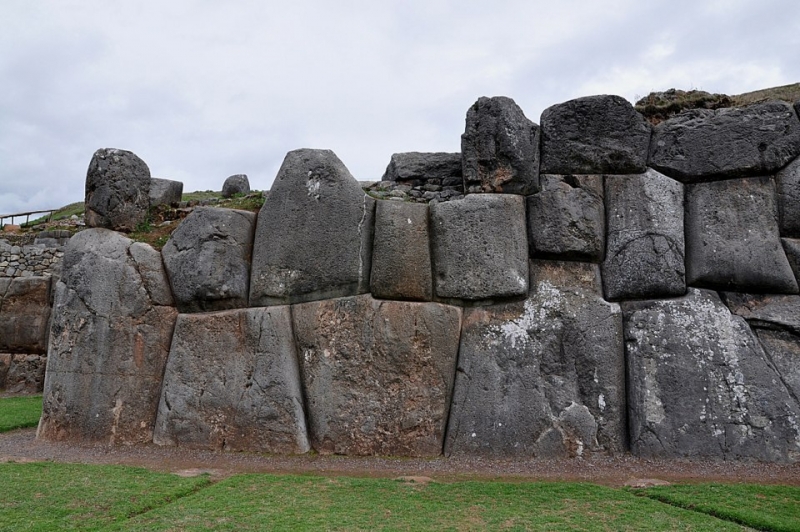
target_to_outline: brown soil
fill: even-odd
[[[771,464],[749,461],[741,462],[639,459],[626,455],[614,457],[601,456],[556,460],[495,460],[472,458],[435,458],[431,459],[327,456],[313,454],[298,456],[279,456],[250,453],[237,453],[164,447],[154,445],[128,446],[40,441],[35,439],[35,429],[25,429],[0,434],[0,462],[51,461],[69,463],[104,464],[120,464],[185,475],[208,473],[215,479],[242,473],[288,473],[345,476],[429,478],[439,482],[474,479],[566,481],[583,481],[612,486],[633,485],[649,485],[660,482],[708,482],[780,484],[800,486],[800,464]]]

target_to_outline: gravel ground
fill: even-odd
[[[575,459],[543,460],[495,460],[472,458],[436,458],[430,459],[327,456],[312,454],[297,456],[280,456],[249,453],[238,453],[143,445],[133,446],[39,441],[35,439],[35,429],[23,429],[0,434],[0,462],[52,461],[70,463],[105,464],[121,464],[186,475],[209,473],[216,479],[242,473],[305,473],[334,476],[338,475],[380,477],[424,477],[444,482],[471,479],[534,480],[558,480],[583,481],[612,486],[633,485],[649,485],[660,482],[690,482],[715,481],[732,483],[745,482],[800,486],[800,463],[790,465],[753,462],[694,461],[686,460],[644,460],[625,455],[615,457],[591,456]]]

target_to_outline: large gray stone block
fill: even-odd
[[[614,300],[677,296],[685,294],[686,288],[685,274],[684,209],[684,188],[682,184],[649,168],[645,174],[605,177],[605,192],[607,233],[605,257],[602,266],[605,299]]]
[[[414,186],[419,186],[433,180],[439,184],[449,186],[459,184],[463,185],[462,168],[462,158],[461,153],[434,152],[430,153],[420,152],[393,153],[381,181],[393,181],[402,182]]]
[[[153,441],[159,445],[286,454],[303,453],[309,451],[299,374],[289,306],[235,310],[214,313],[179,315],[166,368]]]
[[[441,454],[456,364],[461,316],[460,309],[434,303],[379,301],[365,295],[296,305],[291,308],[306,399],[310,434],[313,448],[323,454],[422,456],[435,456]]]
[[[773,179],[764,177],[739,179],[696,184],[688,186],[686,196],[686,271],[687,283],[693,286],[748,292],[798,293],[798,286],[779,238],[777,207],[775,201],[775,184]]]
[[[781,385],[785,387],[795,399],[800,397],[800,334],[792,331],[759,327],[753,327],[754,331],[781,379]],[[800,460],[800,452],[795,451],[793,460]]]
[[[150,170],[144,161],[130,151],[106,148],[97,150],[94,154],[88,167],[85,185],[85,222],[88,227],[100,227],[123,231],[132,231],[147,218],[150,201],[149,193],[151,181]]]
[[[52,440],[95,441],[113,443],[142,443],[151,441],[164,370],[177,311],[173,307],[155,305],[148,293],[145,283],[129,250],[133,242],[118,233],[102,229],[90,229],[76,234],[69,242],[64,256],[62,280],[56,286],[43,401],[43,410],[37,437]]]
[[[438,298],[460,300],[489,300],[526,295],[528,290],[527,242],[524,198],[514,195],[488,194],[475,194],[458,201],[442,203],[431,206],[431,232],[434,263],[434,276],[435,292]]]
[[[789,103],[772,101],[741,108],[706,109],[686,111],[656,126],[650,147],[649,166],[685,183],[693,183],[703,180],[754,176],[774,174],[778,170],[800,154],[800,122]]]
[[[532,257],[575,260],[598,262],[602,259],[605,246],[605,213],[603,195],[603,175],[559,175],[545,174],[540,176],[540,192],[527,198],[527,221],[529,248]]]
[[[631,451],[639,457],[680,458],[756,459],[766,461],[793,461],[800,458],[800,428],[796,422],[800,413],[797,397],[792,395],[745,321],[740,317],[732,315],[714,292],[690,289],[686,297],[670,300],[623,303],[628,370],[628,399]]]
[[[525,117],[524,113],[512,99],[505,97],[480,97],[467,111],[465,131],[461,138],[463,175],[466,192],[480,192],[507,193],[527,195],[538,190],[539,163],[539,126]]]
[[[250,306],[260,306],[300,302],[353,295],[368,292],[371,263],[375,200],[365,195],[359,184],[331,150],[300,149],[287,154],[258,217],[251,274]]]
[[[776,174],[777,194],[777,202],[779,214],[780,230],[781,236],[788,237],[800,237],[800,156]]]
[[[183,313],[222,310],[247,307],[250,282],[250,265],[256,220],[255,214],[247,211],[209,207],[199,207],[183,220],[162,250],[163,259],[178,309]]]
[[[432,297],[432,270],[430,250],[428,204],[422,204],[387,201],[378,201],[376,206],[372,269],[370,279],[371,292],[374,297],[385,299],[400,299],[430,301]]]
[[[800,239],[782,238],[781,240],[787,259],[794,274],[795,278],[800,285]]]
[[[731,312],[747,320],[750,326],[772,328],[785,329],[800,335],[800,296],[794,295],[780,295],[750,294],[735,292],[721,292],[720,296]]]
[[[14,279],[8,278],[0,278],[0,352],[7,353],[46,353],[49,331],[50,306],[51,296],[51,277],[19,277]]]
[[[225,198],[230,198],[236,194],[248,194],[250,191],[250,186],[248,177],[244,174],[236,174],[228,177],[223,184],[221,195]]]
[[[47,357],[39,354],[15,354],[13,355],[8,355],[8,366],[4,380],[0,374],[0,388],[9,393],[31,394],[42,393],[46,369]]]
[[[522,457],[563,457],[598,451],[613,453],[625,451],[626,428],[622,316],[618,304],[604,302],[600,294],[599,270],[596,265],[574,262],[531,261],[532,290],[526,301],[465,310],[460,346],[459,360],[445,450],[446,455],[473,455],[499,458]]]
[[[156,178],[151,178],[149,193],[149,203],[151,208],[156,206],[163,205],[169,206],[181,202],[183,190],[183,183],[179,181]]]
[[[167,274],[163,262],[161,253],[147,244],[139,242],[135,242],[128,247],[128,251],[142,280],[142,282],[153,304],[164,306],[175,306]]]
[[[549,107],[541,115],[541,174],[631,174],[645,172],[652,126],[623,97],[611,95],[601,95],[579,98]]]

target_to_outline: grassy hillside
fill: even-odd
[[[662,92],[653,92],[636,102],[635,108],[647,118],[652,124],[657,124],[683,111],[691,109],[715,109],[727,107],[738,107],[771,100],[778,100],[792,103],[800,100],[800,82],[791,85],[769,88],[731,96],[695,90],[685,91],[673,88]]]

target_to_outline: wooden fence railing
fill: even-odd
[[[50,209],[48,210],[39,210],[27,212],[12,214],[8,214],[0,215],[0,227],[5,226],[5,219],[11,219],[10,224],[14,226],[14,219],[19,217],[25,216],[25,224],[28,224],[29,222],[30,215],[47,213],[47,221],[49,222],[51,218],[53,213],[59,209]]]

